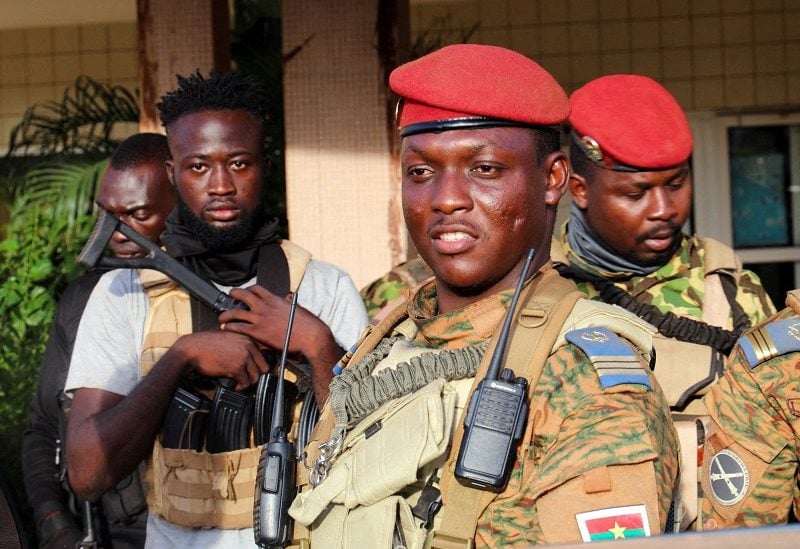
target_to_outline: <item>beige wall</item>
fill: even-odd
[[[330,2],[326,0],[294,0],[283,2],[283,47],[286,52],[304,43],[301,50],[284,67],[284,112],[285,116],[287,208],[290,238],[319,258],[334,263],[349,272],[359,287],[386,272],[404,251],[400,233],[402,225],[395,202],[399,170],[393,163],[386,119],[387,97],[375,44],[375,25],[378,4],[372,0],[351,0],[347,2]]]
[[[79,75],[87,75],[100,82],[122,85],[132,92],[137,88],[136,29],[135,22],[112,22],[67,26],[59,26],[0,29],[0,148],[7,147],[9,131],[20,121],[22,115],[28,107],[37,102],[51,100],[60,101],[65,89],[72,84]],[[136,125],[131,125],[131,132],[136,131]]]
[[[599,75],[626,72],[644,74],[659,80],[676,96],[686,110],[749,109],[771,109],[800,104],[800,0],[473,0],[451,1],[412,0],[412,33],[436,26],[445,18],[446,40],[458,40],[459,30],[480,21],[480,28],[471,41],[506,46],[524,53],[541,63],[570,91]]]

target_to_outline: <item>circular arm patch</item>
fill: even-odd
[[[749,487],[749,474],[747,466],[739,456],[730,450],[724,449],[715,454],[712,458],[708,471],[709,481],[714,499],[721,504],[727,506],[734,505],[743,499]]]

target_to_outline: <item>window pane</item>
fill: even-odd
[[[787,292],[795,288],[795,275],[796,267],[795,263],[787,262],[780,263],[745,264],[744,268],[749,269],[759,276],[764,287],[778,310],[781,310],[784,306]]]
[[[798,175],[791,173],[792,162],[791,153],[797,154],[798,126],[765,126],[761,127],[741,127],[729,128],[728,133],[730,160],[734,244],[735,248],[797,245],[798,241],[792,221],[792,213],[796,207],[795,192],[797,185],[792,183],[792,178]]]

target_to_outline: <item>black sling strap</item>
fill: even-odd
[[[286,296],[290,290],[290,277],[288,261],[279,243],[271,243],[260,246],[256,279],[258,284],[272,293],[279,296]],[[208,307],[192,296],[190,301],[191,305],[192,322],[193,332],[205,331],[215,329],[219,326],[216,314]]]
[[[604,279],[589,273],[573,265],[557,264],[556,268],[562,276],[579,281],[589,282],[596,288],[604,302],[622,307],[655,326],[661,334],[681,341],[703,345],[713,348],[727,356],[742,333],[749,325],[745,315],[739,314],[744,312],[730,295],[733,280],[725,281],[729,277],[721,276],[726,296],[732,303],[736,325],[733,331],[710,325],[704,322],[685,317],[680,317],[670,312],[663,313],[653,305],[637,301],[632,295]],[[745,322],[741,322],[744,315]]]

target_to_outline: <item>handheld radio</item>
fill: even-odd
[[[516,447],[524,432],[528,412],[527,391],[527,379],[516,377],[511,369],[506,368],[501,371],[510,329],[522,289],[536,250],[531,249],[528,255],[514,293],[485,376],[479,383],[471,398],[464,422],[464,433],[456,463],[455,476],[462,484],[480,489],[498,492],[505,487],[512,468]]]
[[[290,540],[291,526],[288,510],[294,495],[295,454],[293,446],[288,440],[284,422],[284,375],[288,348],[297,302],[297,293],[294,292],[292,299],[287,329],[278,372],[272,414],[272,427],[269,441],[263,450],[259,462],[256,481],[256,498],[254,508],[254,531],[256,544],[260,547],[285,547]]]

